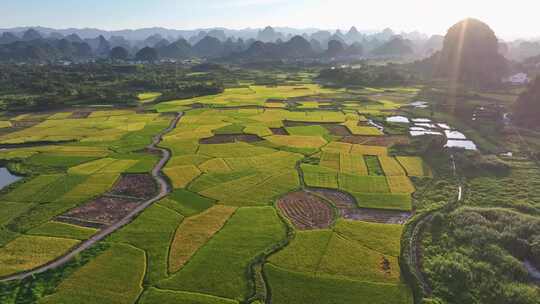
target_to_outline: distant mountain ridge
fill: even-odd
[[[292,59],[323,58],[330,59],[359,58],[363,55],[368,57],[371,51],[379,50],[394,39],[401,38],[388,28],[379,33],[366,34],[353,27],[345,33],[339,30],[332,32],[312,29],[310,33],[292,34],[303,30],[288,29],[286,33],[269,26],[260,30],[241,30],[213,29],[206,31],[184,31],[168,30],[159,28],[109,32],[91,29],[75,30],[77,29],[57,30],[45,28],[17,28],[10,32],[4,32],[0,37],[0,61],[25,61],[84,60],[109,57],[113,48],[121,48],[125,50],[116,49],[117,54],[129,53],[132,58],[153,58],[153,56],[137,56],[138,52],[144,49],[146,54],[154,54],[161,59],[184,59],[192,57],[209,58],[236,58],[253,60],[278,59]],[[382,52],[376,56],[404,56],[413,55],[412,52],[396,51],[391,44],[386,52]],[[245,35],[246,39],[230,35],[232,33]],[[132,40],[136,31],[138,40]],[[146,49],[155,49],[155,53]],[[121,34],[132,35],[126,37]],[[420,35],[415,33],[415,38]],[[192,36],[186,37],[186,33]]]
[[[379,33],[375,31],[367,30],[359,30],[353,26],[348,32],[344,34],[339,30],[323,30],[315,28],[310,28],[300,29],[285,27],[267,27],[263,29],[256,28],[236,29],[229,29],[221,27],[196,29],[190,30],[181,30],[158,27],[136,29],[112,30],[111,31],[93,28],[78,28],[56,29],[47,27],[35,26],[29,26],[25,27],[0,28],[0,33],[9,32],[17,34],[21,34],[31,29],[35,30],[47,38],[52,34],[56,35],[60,34],[64,36],[75,34],[84,39],[91,39],[100,36],[109,39],[114,36],[121,36],[126,39],[132,41],[140,41],[154,35],[159,35],[169,40],[175,40],[183,38],[189,41],[191,37],[199,35],[202,32],[209,36],[214,36],[220,32],[224,35],[222,38],[216,37],[222,41],[229,37],[241,38],[245,40],[250,39],[260,40],[264,42],[274,42],[278,39],[287,40],[297,35],[301,36],[306,35],[310,36],[317,33],[324,32],[329,32],[328,38],[335,33],[340,34],[349,42],[372,36],[376,39],[389,38],[396,34],[390,29],[385,29]],[[409,35],[415,36],[422,35],[417,32],[410,33],[401,33],[400,35],[407,39],[413,39]],[[264,39],[265,35],[269,35],[270,39]],[[313,38],[321,40],[318,36]],[[424,35],[426,39],[430,37]]]
[[[268,26],[262,29],[251,29],[234,30],[223,28],[188,30],[176,30],[157,27],[132,30],[108,31],[97,29],[55,29],[43,27],[22,27],[7,29],[0,29],[0,61],[28,61],[81,60],[90,60],[109,57],[112,49],[120,47],[128,53],[130,58],[142,58],[136,54],[144,48],[152,48],[159,59],[185,59],[194,57],[214,59],[219,58],[255,60],[278,59],[297,59],[350,60],[373,57],[380,58],[424,58],[442,49],[444,36],[435,35],[430,37],[418,32],[396,34],[392,29],[387,28],[379,32],[362,31],[353,26],[347,31],[337,30],[333,31],[314,29],[275,28]],[[512,58],[518,50],[522,57],[540,54],[540,43],[522,42],[518,45],[501,43],[500,47],[507,50],[506,55]],[[123,54],[123,50],[116,50]]]

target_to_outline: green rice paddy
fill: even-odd
[[[47,263],[98,232],[102,227],[90,228],[60,221],[65,213],[107,193],[127,174],[150,172],[159,158],[144,151],[151,138],[169,125],[173,112],[185,111],[176,128],[165,136],[160,144],[172,154],[163,171],[170,184],[171,192],[146,210],[133,221],[102,241],[110,247],[87,263],[70,269],[35,302],[41,303],[181,303],[222,304],[247,303],[248,298],[270,303],[353,303],[361,299],[371,303],[386,303],[388,298],[396,299],[393,303],[412,303],[410,291],[403,282],[397,260],[400,250],[401,226],[345,220],[337,215],[330,228],[298,232],[282,218],[275,201],[291,192],[309,188],[333,189],[349,193],[354,199],[354,208],[412,211],[411,195],[415,190],[408,177],[430,176],[431,172],[419,157],[389,155],[387,146],[353,144],[340,141],[344,135],[333,134],[336,129],[350,131],[348,136],[385,137],[384,132],[365,124],[369,116],[397,109],[401,103],[386,99],[385,90],[345,91],[308,84],[227,88],[222,94],[159,103],[161,93],[143,93],[138,96],[146,112],[130,109],[96,110],[83,115],[74,108],[43,116],[25,115],[4,121],[0,126],[9,130],[12,121],[36,120],[36,124],[0,134],[0,144],[10,144],[10,150],[0,151],[0,159],[32,170],[24,180],[0,193],[0,276],[27,270]],[[361,102],[371,94],[383,94],[379,99]],[[330,96],[336,96],[336,102],[315,102]],[[404,89],[400,94],[408,96],[414,93]],[[262,267],[264,276],[256,271]]]

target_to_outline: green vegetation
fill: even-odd
[[[331,83],[343,85],[374,87],[385,87],[406,85],[413,76],[407,71],[393,65],[375,65],[371,66],[367,65],[359,69],[348,68],[344,69],[327,69],[322,71],[318,77],[320,80]]]
[[[162,282],[159,286],[168,289],[202,293],[233,299],[241,300],[248,296],[250,289],[246,272],[251,261],[259,254],[285,237],[285,230],[274,209],[270,207],[245,207],[237,210],[221,231],[214,236],[210,241],[195,254],[188,264],[170,278]]]
[[[406,286],[380,283],[374,283],[322,276],[316,276],[285,270],[270,264],[265,267],[265,272],[269,279],[272,292],[272,301],[277,304],[300,303],[319,303],[323,304],[328,303],[349,303],[357,301],[359,299],[365,299],[370,303],[379,304],[388,303],[388,299],[392,299],[392,303],[411,303],[412,299]]]
[[[429,176],[431,175],[429,168],[425,164],[420,157],[408,156],[398,156],[397,159],[401,165],[405,170],[408,176],[418,177]]]
[[[312,126],[308,126],[288,127],[286,128],[287,132],[291,135],[304,136],[324,136],[330,133],[329,132],[326,128],[325,128],[319,125],[314,125]]]
[[[514,110],[514,115],[516,123],[522,126],[527,127],[538,127],[538,121],[533,117],[537,117],[540,112],[540,105],[538,101],[540,94],[540,78],[538,78],[532,83],[531,83],[527,91],[522,94],[516,102],[516,106]]]
[[[0,264],[4,266],[0,271],[0,276],[4,276],[23,271],[30,270],[60,256],[80,242],[76,240],[52,237],[32,236],[25,236],[23,235],[8,243],[0,249]]]
[[[160,303],[167,304],[238,304],[239,302],[233,300],[227,299],[201,294],[187,292],[183,292],[166,290],[162,290],[155,288],[151,288],[145,292],[141,299],[141,304],[156,304]]]
[[[435,123],[446,122],[477,142],[477,137],[493,144],[501,140],[492,121],[479,128],[463,113],[477,105],[487,106],[489,97],[511,103],[509,93],[479,91],[476,101],[469,100],[471,92],[460,94],[455,115],[450,113],[446,95],[430,84],[417,84],[413,77],[406,77],[404,82],[415,81],[415,86],[405,87],[394,74],[406,66],[343,70],[347,76],[329,88],[311,82],[319,67],[302,68],[302,75],[287,71],[252,70],[244,67],[224,71],[192,71],[167,80],[170,64],[163,64],[161,77],[157,67],[144,65],[135,69],[145,69],[156,77],[155,84],[133,84],[129,100],[135,107],[69,107],[57,113],[4,113],[0,143],[13,145],[0,152],[0,159],[26,178],[0,192],[0,269],[13,273],[44,264],[96,233],[99,229],[85,228],[64,217],[68,211],[84,210],[96,197],[118,198],[112,188],[123,186],[121,177],[128,173],[149,173],[160,157],[144,150],[154,136],[168,126],[176,111],[185,111],[179,123],[159,144],[172,153],[163,171],[172,191],[122,228],[65,266],[19,282],[0,284],[0,302],[13,303],[258,303],[355,303],[413,303],[400,247],[408,243],[410,230],[391,222],[400,222],[411,212],[417,219],[436,212],[419,237],[423,274],[433,288],[433,300],[442,303],[498,303],[530,303],[537,293],[521,263],[526,259],[537,266],[537,219],[540,197],[540,171],[524,152],[514,157],[452,151],[457,170],[454,178],[450,155],[443,150],[444,139],[407,137],[407,125],[398,127],[386,123],[386,116],[398,114],[411,118],[428,117]],[[331,222],[325,229],[297,230],[278,214],[278,200],[292,191],[307,190],[328,201]],[[334,87],[372,72],[363,82],[388,81],[384,87]],[[210,86],[182,95],[189,88],[175,89],[185,76]],[[435,210],[455,198],[458,181],[464,186],[464,202],[448,209]],[[141,202],[128,200],[122,203],[113,202],[104,217]],[[428,109],[400,107],[416,100],[430,100]],[[292,206],[291,210],[309,218],[320,210]],[[507,147],[515,152],[524,144],[509,137]],[[214,83],[225,90],[205,96]],[[384,133],[369,124],[369,120],[385,126]],[[135,181],[131,185],[143,191],[148,185]],[[120,83],[130,76],[117,76]],[[482,153],[487,145],[479,143]],[[523,137],[535,138],[532,132]]]
[[[353,196],[356,198],[358,206],[362,208],[386,209],[393,210],[399,210],[410,211],[413,209],[411,195],[407,194],[391,193],[353,193]]]
[[[400,246],[401,226],[339,220],[333,230],[322,230],[298,232],[293,240],[286,248],[271,256],[264,268],[269,278],[271,288],[275,288],[272,294],[274,301],[291,301],[295,298],[295,303],[309,303],[310,295],[315,287],[323,288],[328,294],[317,300],[317,303],[333,303],[334,297],[348,297],[342,295],[361,291],[364,298],[369,298],[376,303],[381,301],[379,291],[383,289],[394,294],[393,300],[404,303],[410,303],[410,295],[400,279],[400,270],[397,261]],[[347,293],[340,293],[331,288],[335,284],[346,284],[350,288]],[[366,286],[374,286],[381,283],[385,288],[373,288],[369,291],[365,290]],[[301,291],[297,296],[293,291],[294,285]]]
[[[384,172],[382,168],[380,160],[377,156],[367,155],[363,157],[368,168],[369,175],[378,176],[384,175]]]
[[[118,243],[129,244],[145,252],[147,261],[145,262],[146,270],[144,281],[150,283],[156,283],[168,275],[167,267],[169,251],[169,245],[178,224],[182,221],[183,217],[179,214],[167,208],[160,205],[154,205],[149,208],[139,217],[129,225],[111,236],[107,241]]]
[[[498,301],[522,303],[536,303],[539,295],[538,290],[527,284],[528,274],[520,260],[524,259],[537,257],[537,245],[539,221],[534,217],[503,209],[491,208],[486,209],[462,207],[448,214],[438,213],[423,239],[423,246],[428,252],[424,261],[426,275],[433,285],[434,295],[445,300],[449,299],[470,302],[494,303]],[[480,275],[488,272],[491,275]],[[537,259],[532,263],[538,263]]]
[[[54,237],[67,238],[80,240],[84,240],[89,238],[98,231],[95,229],[77,226],[65,223],[53,221],[51,221],[28,231],[28,234],[33,235],[47,236]]]
[[[128,245],[114,244],[111,248],[100,255],[95,259],[82,267],[71,275],[59,285],[55,293],[49,296],[42,298],[38,303],[133,303],[142,291],[142,281],[144,276],[145,258],[145,253],[141,250]]]
[[[169,264],[169,272],[174,273],[179,271],[201,247],[203,247],[225,224],[234,213],[236,209],[232,207],[217,205],[198,215],[187,218],[177,229],[170,246],[168,266]]]
[[[194,215],[199,213],[211,207],[215,202],[214,200],[207,198],[201,196],[197,194],[183,189],[179,189],[174,191],[169,195],[167,199],[160,201],[160,204],[169,208],[176,211],[186,217]]]
[[[162,96],[162,93],[154,92],[147,92],[145,93],[141,93],[137,95],[137,97],[141,102],[145,103],[154,101],[161,96]]]
[[[137,106],[141,100],[148,102],[158,97],[156,90],[166,100],[217,94],[224,90],[222,82],[223,75],[227,76],[228,82],[234,82],[236,77],[229,71],[225,69],[197,78],[190,76],[190,68],[175,64],[157,66],[147,65],[112,65],[107,62],[95,62],[86,64],[62,65],[40,65],[30,64],[21,66],[16,64],[2,64],[2,69],[6,76],[0,82],[0,98],[3,102],[2,110],[19,111],[34,111],[60,109],[74,105]],[[40,56],[46,55],[51,48],[43,49],[41,45],[37,47]],[[60,115],[52,118],[62,118],[68,115]],[[65,48],[72,50],[72,45]],[[54,52],[57,56],[60,52]]]

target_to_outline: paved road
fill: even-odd
[[[151,173],[154,178],[158,183],[160,191],[156,196],[142,203],[125,217],[118,222],[101,230],[96,234],[90,238],[80,243],[66,254],[48,263],[30,271],[18,273],[17,274],[1,278],[0,282],[19,280],[59,267],[65,264],[82,252],[108,236],[131,222],[142,212],[156,202],[167,196],[170,191],[169,185],[162,175],[161,171],[171,157],[171,152],[157,146],[161,141],[163,136],[174,129],[183,115],[183,113],[178,113],[174,120],[170,124],[167,128],[153,138],[151,145],[148,146],[148,150],[158,152],[162,154],[160,161],[156,164]]]

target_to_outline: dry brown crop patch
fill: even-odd
[[[270,129],[274,135],[289,135],[289,134],[285,128],[283,127],[279,127],[281,128],[270,128]]]
[[[333,213],[332,209],[328,204],[318,197],[303,191],[290,193],[280,199],[277,204],[278,207],[281,211],[292,223],[296,228],[301,230],[322,229],[331,226],[333,219]]]
[[[348,128],[342,125],[332,124],[325,124],[327,125],[323,125],[331,134],[336,136],[353,137],[351,132],[350,132]]]
[[[263,139],[257,135],[251,134],[219,134],[208,138],[204,138],[199,140],[199,144],[220,144],[227,143],[244,142],[249,143],[253,142],[262,141]]]
[[[157,187],[154,178],[149,174],[127,174],[121,176],[121,177],[114,186],[110,193],[110,194],[115,195],[119,195],[132,197],[140,199],[147,199],[152,197],[156,192]]]
[[[107,196],[101,196],[81,206],[70,210],[56,219],[59,221],[93,227],[110,225],[122,219],[126,216],[139,205],[139,201],[133,199],[127,198]],[[84,224],[88,222],[88,226]]]

